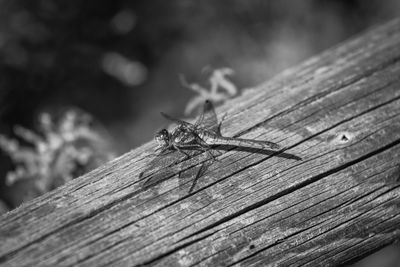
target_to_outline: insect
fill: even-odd
[[[155,138],[158,146],[156,150],[159,152],[158,157],[160,157],[171,154],[180,154],[186,158],[193,156],[193,151],[199,151],[207,153],[212,161],[211,163],[206,161],[201,166],[196,175],[195,181],[202,175],[210,164],[216,160],[215,155],[211,152],[218,146],[244,147],[256,149],[262,149],[279,150],[282,148],[278,144],[268,141],[255,140],[229,137],[225,137],[221,135],[220,130],[221,125],[218,121],[214,108],[211,102],[207,100],[203,106],[203,111],[194,124],[174,118],[164,113],[161,113],[165,118],[176,123],[177,126],[170,132],[166,129],[162,129],[156,133]],[[193,184],[189,191],[190,193],[193,189],[194,185]],[[170,162],[170,166],[174,166],[174,162]]]

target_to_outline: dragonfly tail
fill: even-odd
[[[237,138],[225,137],[217,137],[212,142],[207,142],[207,143],[215,145],[229,145],[241,147],[246,147],[264,149],[270,149],[277,150],[281,149],[281,146],[273,142],[267,141],[256,140],[248,139]]]

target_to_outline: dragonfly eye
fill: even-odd
[[[163,130],[158,131],[155,136],[155,139],[158,144],[159,147],[164,147],[168,146],[169,142],[169,134],[167,130],[165,129],[161,129]]]

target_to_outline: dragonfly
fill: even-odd
[[[150,164],[149,170],[154,170],[157,165],[169,164],[172,171],[179,159],[175,162],[170,160],[174,158],[179,158],[179,154],[187,159],[195,155],[192,151],[203,152],[209,155],[209,159],[203,162],[197,172],[193,183],[189,191],[189,193],[193,190],[195,183],[199,177],[201,177],[212,163],[217,160],[212,151],[221,146],[238,147],[256,149],[280,150],[281,146],[276,143],[270,141],[247,139],[222,136],[220,129],[222,122],[219,124],[212,101],[206,100],[203,106],[203,110],[197,120],[193,123],[181,120],[161,112],[162,116],[176,124],[175,128],[169,132],[167,129],[162,129],[155,134],[155,140],[157,143],[156,151],[159,159]],[[163,163],[162,157],[168,156]],[[180,170],[173,170],[178,172],[181,176]],[[166,176],[165,172],[159,176]],[[150,176],[146,183],[153,177]],[[141,173],[140,177],[144,176],[144,173]]]

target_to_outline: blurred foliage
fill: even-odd
[[[5,182],[8,190],[14,193],[12,197],[10,194],[5,194],[5,200],[9,202],[12,207],[16,206],[25,201],[47,192],[90,170],[103,164],[115,156],[109,139],[104,131],[98,126],[94,127],[92,119],[88,114],[76,109],[68,109],[60,113],[58,117],[45,112],[41,113],[38,120],[38,133],[20,126],[14,127],[14,132],[19,138],[9,138],[0,134],[0,149],[8,154],[15,166],[14,170],[8,171]],[[17,184],[18,190],[13,192],[13,186]]]
[[[208,79],[210,87],[209,89],[200,85],[196,83],[188,83],[182,74],[180,77],[182,86],[196,93],[196,95],[190,99],[186,105],[184,113],[186,116],[194,113],[196,110],[198,115],[204,103],[204,101],[209,100],[215,103],[220,103],[225,101],[237,95],[238,91],[237,87],[226,77],[234,74],[233,70],[229,68],[222,68],[220,69],[212,70],[212,71]],[[205,68],[204,71],[208,71],[208,68]]]
[[[397,1],[327,0],[284,1],[242,0],[203,1],[185,0],[164,1],[160,0],[137,1],[119,0],[80,0],[72,1],[50,0],[25,1],[19,0],[0,0],[0,69],[2,78],[0,82],[0,132],[10,133],[13,125],[20,124],[30,128],[38,111],[48,106],[69,105],[80,107],[101,120],[120,141],[117,145],[118,151],[123,152],[149,139],[161,120],[158,115],[160,110],[175,113],[182,112],[186,103],[194,95],[189,90],[183,90],[177,75],[182,72],[189,81],[200,81],[202,68],[209,65],[212,69],[226,67],[235,70],[234,83],[240,88],[257,85],[278,72],[348,37],[373,24],[398,15],[400,9]]]

